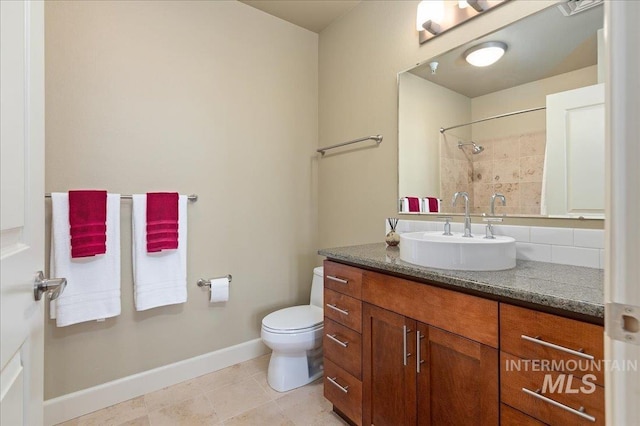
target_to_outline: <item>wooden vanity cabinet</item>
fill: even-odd
[[[539,397],[545,374],[534,371],[507,371],[516,361],[576,361],[592,358],[594,366],[603,359],[603,327],[417,282],[344,265],[325,260],[325,333],[324,342],[325,374],[325,397],[332,402],[335,411],[356,425],[483,425],[604,424],[604,392],[602,370],[576,371],[573,388],[584,386],[594,391],[584,394],[567,392],[544,396],[554,400],[555,404]],[[551,383],[558,383],[558,375],[572,372],[554,371]],[[522,389],[529,389],[538,395],[531,395]],[[576,412],[592,417],[594,422]]]
[[[501,402],[546,424],[605,425],[604,404],[604,330],[601,326],[503,303],[500,308],[501,390]]]
[[[324,395],[333,405],[336,412],[358,425],[362,424],[362,306],[361,298],[362,270],[329,261],[324,261],[324,327],[323,346],[324,368]]]
[[[363,424],[388,425],[467,425],[497,425],[499,412],[497,331],[498,325],[498,303],[479,298],[381,274],[365,271],[363,277]],[[494,347],[471,339],[475,338],[493,343]]]

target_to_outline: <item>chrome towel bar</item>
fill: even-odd
[[[382,135],[376,135],[374,136],[369,136],[349,141],[329,146],[315,150],[323,155],[324,155],[326,151],[335,148],[355,143],[370,140],[374,140],[378,146],[382,142],[383,138]]]
[[[188,200],[194,202],[196,202],[198,199],[198,195],[196,194],[192,194],[188,196]],[[132,199],[132,195],[120,195],[121,199]],[[45,198],[51,198],[51,193],[45,193]]]
[[[232,280],[232,276],[233,275],[229,274],[228,275],[209,279],[199,279],[197,282],[198,287],[211,287],[211,281],[217,279],[226,277],[228,280],[230,284]]]

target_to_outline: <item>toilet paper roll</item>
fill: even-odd
[[[210,302],[224,302],[228,301],[229,297],[229,280],[227,276],[223,278],[210,279],[211,285],[210,298]]]

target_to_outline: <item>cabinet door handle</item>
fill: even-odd
[[[407,352],[407,334],[412,331],[410,330],[412,329],[408,329],[406,325],[403,325],[403,366],[407,366],[407,358],[413,354]]]
[[[423,362],[424,362],[421,358],[421,339],[425,338],[424,337],[420,332],[421,331],[417,331],[416,336],[416,342],[417,346],[416,351],[416,369],[417,373],[420,373],[420,367]]]
[[[348,310],[344,310],[339,308],[334,304],[331,304],[327,303],[326,306],[336,311],[345,315],[349,315],[349,314]]]
[[[333,281],[343,284],[348,284],[348,280],[340,278],[335,276],[327,275],[326,278]]]
[[[573,350],[565,347],[548,342],[542,340],[538,337],[532,337],[525,335],[521,335],[521,338],[527,341],[558,350],[580,357],[590,360],[594,360],[594,356],[585,353],[577,350]]]
[[[340,340],[336,337],[336,334],[330,335],[331,334],[326,334],[327,337],[341,346],[347,349],[349,341],[344,341],[344,342]]]
[[[584,407],[581,407],[577,410],[568,406],[558,402],[539,393],[539,391],[532,391],[526,388],[522,388],[522,391],[529,395],[548,403],[552,405],[574,414],[589,421],[593,422],[597,421],[595,417],[585,413]]]
[[[337,381],[337,377],[333,377],[333,378],[327,376],[327,380],[331,382],[334,385],[339,388],[342,392],[347,393],[348,393],[348,389],[349,387],[348,385],[344,386],[340,385]]]

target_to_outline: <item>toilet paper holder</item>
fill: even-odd
[[[198,287],[211,287],[211,280],[213,280],[226,277],[228,280],[230,284],[232,280],[232,276],[231,274],[227,274],[226,276],[217,277],[209,279],[199,279],[197,282]]]

